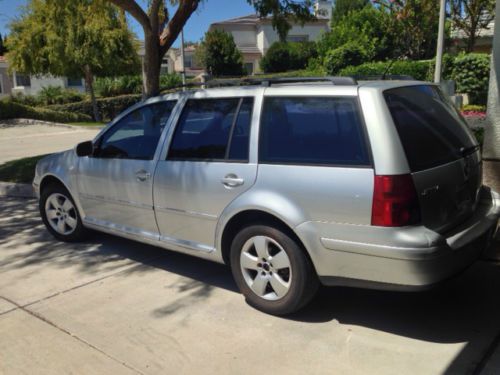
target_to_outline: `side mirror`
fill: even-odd
[[[84,141],[86,142],[79,143],[76,147],[76,153],[78,157],[88,156],[92,155],[93,151],[93,145],[92,141]]]

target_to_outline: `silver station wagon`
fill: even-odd
[[[495,234],[500,211],[500,196],[482,184],[482,164],[479,145],[459,113],[436,85],[415,81],[375,81],[357,82],[353,79],[332,77],[318,83],[308,79],[270,80],[231,87],[191,90],[148,99],[128,109],[98,134],[94,140],[77,145],[75,149],[49,156],[38,162],[33,185],[39,197],[40,213],[49,232],[61,241],[82,241],[90,228],[230,265],[236,283],[249,304],[265,312],[279,315],[297,311],[311,300],[320,284],[403,290],[425,288],[456,275],[478,259]]]

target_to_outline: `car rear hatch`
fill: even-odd
[[[441,233],[445,232],[469,218],[475,211],[482,182],[482,164],[479,146],[460,113],[438,87],[431,85],[417,85],[385,90],[384,95],[406,154],[420,204],[421,218],[423,224],[429,228]]]

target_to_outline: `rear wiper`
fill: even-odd
[[[464,156],[468,155],[478,150],[481,147],[478,145],[473,145],[475,146],[467,147],[461,147],[459,151],[460,151],[461,155]]]

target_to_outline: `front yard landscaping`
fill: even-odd
[[[39,160],[48,155],[48,154],[24,158],[6,162],[7,163],[0,164],[0,181],[6,182],[19,183],[26,183],[28,184],[32,182],[35,174],[35,168],[38,161]]]

